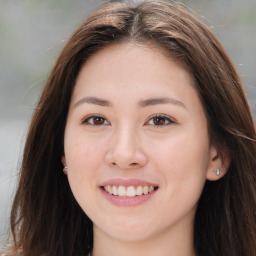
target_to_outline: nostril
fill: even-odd
[[[131,163],[130,166],[137,166],[139,164],[137,163]]]

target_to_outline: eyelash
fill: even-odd
[[[81,123],[85,125],[98,126],[104,125],[108,125],[110,123],[107,120],[106,118],[102,116],[97,114],[92,114],[94,115],[91,115],[87,117],[83,120],[82,121]],[[100,120],[104,122],[103,124],[100,124],[90,123],[91,120],[93,123],[93,120],[97,119],[95,118],[102,119]],[[106,121],[107,123],[108,122],[108,124],[105,124]]]
[[[169,125],[175,123],[175,121],[168,116],[161,114],[156,114],[158,115],[154,115],[145,123],[147,124],[158,127],[161,127]],[[165,122],[162,124],[160,124],[156,125],[155,123],[151,124],[149,124],[151,120],[152,122],[155,118],[155,120],[158,119],[163,119],[161,120]]]
[[[168,116],[162,114],[158,114],[150,117],[150,119],[144,124],[148,125],[161,127],[169,125],[175,123],[175,121]],[[104,116],[96,114],[86,117],[84,120],[83,119],[81,123],[85,125],[96,126],[108,125],[110,124]],[[104,123],[94,124],[96,123],[91,123],[89,122],[97,119],[98,117],[98,121],[102,122]],[[157,121],[161,121],[165,122],[163,124],[159,124],[157,125],[154,121],[154,118],[156,122],[158,118],[159,119],[161,119]],[[155,123],[151,124],[150,124],[150,121],[152,121]],[[107,125],[106,123],[107,121]]]

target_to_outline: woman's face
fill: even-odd
[[[213,175],[214,169],[218,167],[218,158],[215,148],[210,145],[206,117],[190,75],[182,68],[155,48],[133,44],[120,44],[110,46],[100,51],[87,60],[80,72],[76,82],[70,105],[64,138],[65,152],[63,159],[68,168],[67,173],[71,189],[78,203],[94,224],[94,233],[120,240],[138,241],[166,234],[175,234],[192,233],[192,228],[196,207],[207,177]]]

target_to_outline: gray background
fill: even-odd
[[[0,0],[0,245],[6,237],[8,226],[8,217],[13,196],[23,147],[30,118],[48,74],[55,60],[70,34],[102,1],[78,0],[74,1],[70,0],[59,1],[55,0]],[[229,53],[243,78],[250,103],[251,109],[256,117],[256,0],[217,0],[213,1],[207,0],[182,1],[194,9],[212,29]]]

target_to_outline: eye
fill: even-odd
[[[88,125],[99,126],[104,125],[108,125],[109,123],[103,116],[99,115],[90,115],[89,117],[85,118],[82,122],[82,124]]]
[[[146,123],[147,125],[160,126],[164,126],[169,125],[173,123],[175,123],[170,117],[163,115],[158,115],[160,114],[156,115],[150,118],[148,122]]]

